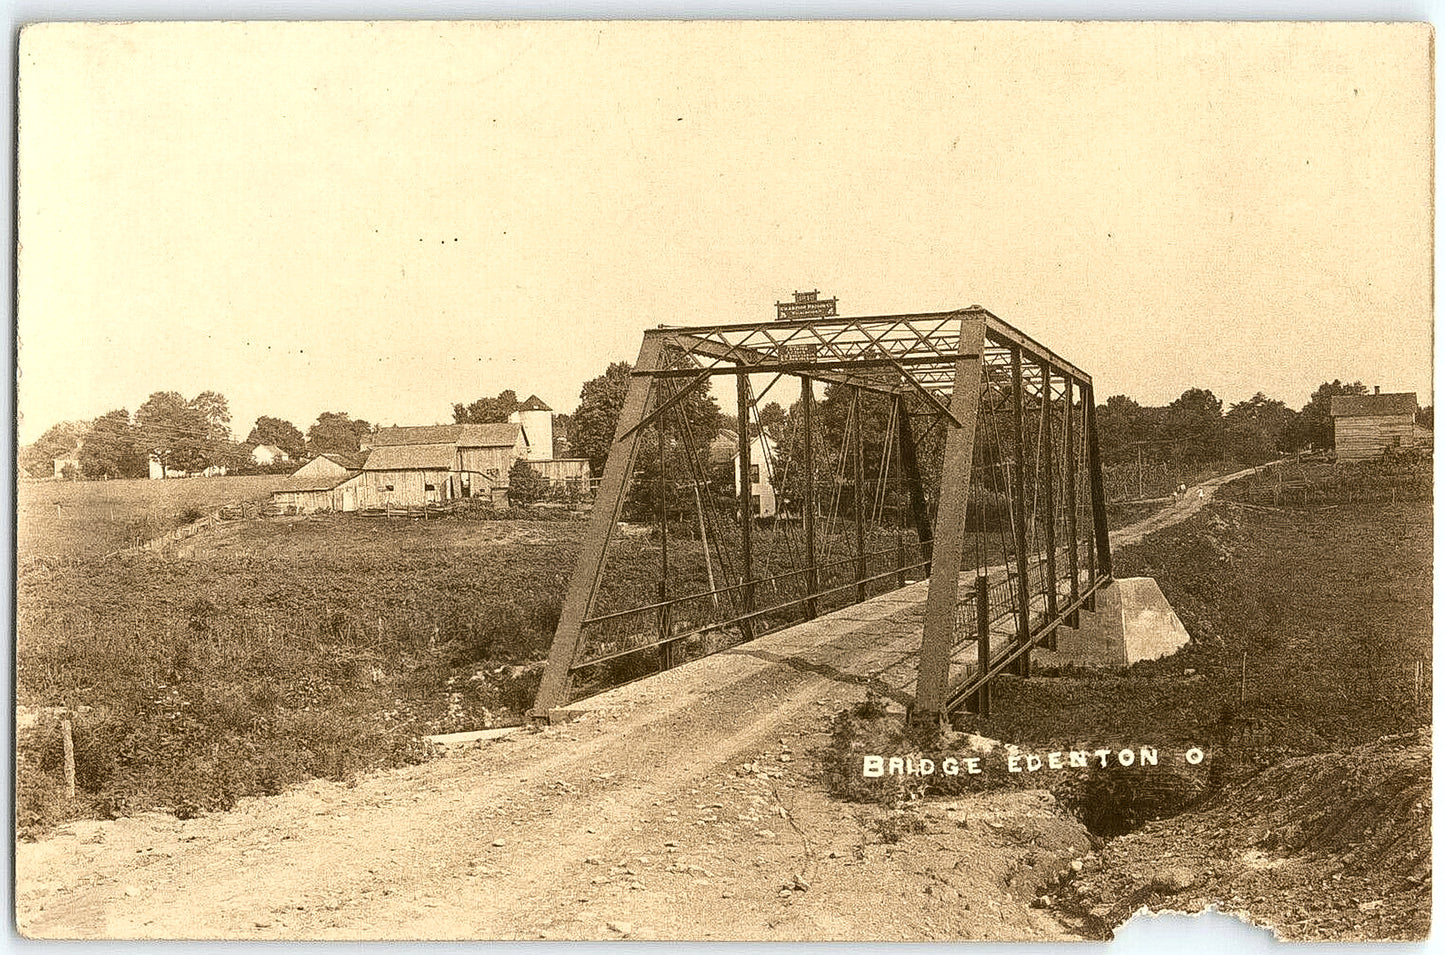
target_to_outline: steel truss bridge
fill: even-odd
[[[918,581],[928,580],[913,718],[938,721],[959,710],[989,712],[992,681],[1004,674],[1029,676],[1032,650],[1055,647],[1058,627],[1073,626],[1112,576],[1091,376],[991,313],[976,306],[954,311],[650,329],[643,335],[579,558],[568,588],[533,713],[538,719],[575,700]],[[736,389],[740,438],[727,468],[712,467],[701,399],[721,379]],[[759,422],[760,402],[796,393],[786,425]],[[777,495],[777,513],[760,517],[748,491],[756,473]]]

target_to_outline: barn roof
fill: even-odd
[[[349,470],[360,470],[369,453],[365,451],[357,452],[339,452],[327,451],[316,456],[323,457]]]
[[[416,444],[382,446],[372,449],[362,469],[366,471],[399,470],[450,470],[454,464],[456,444],[452,443]]]
[[[494,423],[492,424],[471,424],[459,426],[462,430],[456,441],[458,447],[510,447],[515,444],[521,429],[518,423]]]
[[[354,477],[359,471],[349,469],[346,473],[338,475],[335,474],[297,477],[293,476],[289,478],[281,485],[273,490],[273,494],[278,493],[329,490]]]
[[[375,448],[383,447],[449,444],[462,447],[509,447],[516,443],[520,425],[513,423],[494,423],[490,424],[462,424],[382,428],[373,437],[372,442]]]
[[[518,411],[544,411],[549,412],[553,410],[547,405],[537,396],[533,394],[519,407]]]
[[[372,438],[373,447],[409,445],[421,445],[455,443],[461,432],[463,425],[444,425],[397,427],[385,427],[378,430]]]
[[[1368,395],[1338,395],[1332,397],[1330,412],[1333,417],[1386,416],[1413,415],[1417,406],[1415,393],[1405,393],[1378,394]]]

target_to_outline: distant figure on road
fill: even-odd
[[[1205,498],[1204,497],[1204,493],[1202,489],[1200,489],[1198,493],[1198,497],[1201,499]]]

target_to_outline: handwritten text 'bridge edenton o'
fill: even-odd
[[[1004,672],[1027,677],[1033,649],[1055,647],[1060,628],[1074,627],[1112,575],[1090,375],[981,307],[917,314],[841,318],[813,293],[800,293],[769,323],[653,328],[643,335],[576,568],[568,589],[533,714],[540,717],[581,698],[927,579],[912,712],[917,719],[938,719],[959,708],[988,712],[991,681]],[[736,394],[737,430],[720,432],[713,385]]]

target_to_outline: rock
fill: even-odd
[[[492,842],[492,847],[503,847],[506,845],[506,841],[503,839],[497,839]]]
[[[802,891],[806,892],[811,886],[809,881],[800,874],[794,876],[793,883],[793,887],[798,891]]]
[[[1083,867],[1083,861],[1079,859],[1075,859],[1070,862],[1070,867],[1073,872],[1078,873],[1082,871]]]
[[[776,837],[776,834],[772,831],[768,829],[761,829],[756,831],[756,835],[760,838],[765,839],[772,839]]]
[[[1184,677],[1190,677],[1195,675],[1197,671],[1195,668],[1186,668],[1183,672]]]
[[[1196,873],[1190,868],[1182,866],[1173,866],[1161,870],[1155,873],[1151,882],[1152,888],[1162,892],[1171,894],[1179,892],[1189,888],[1196,884],[1198,878]]]
[[[633,932],[634,927],[633,923],[624,921],[608,921],[607,928],[611,931],[625,937],[630,936]]]

